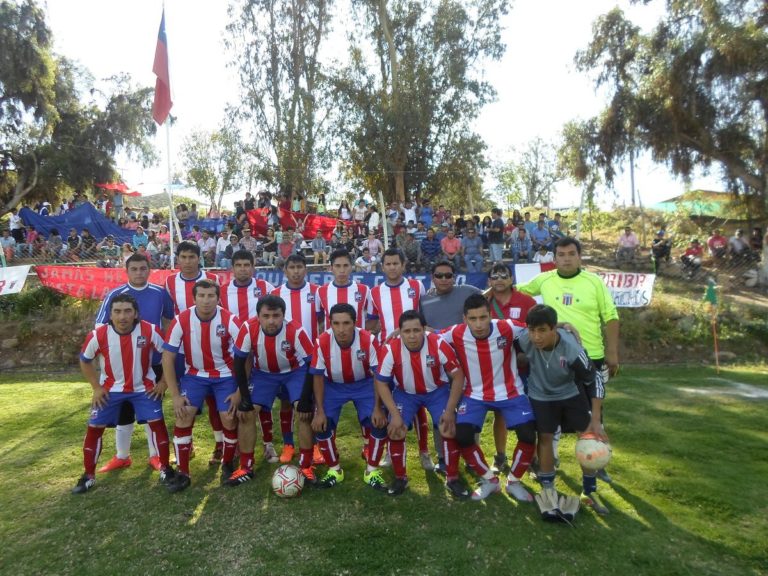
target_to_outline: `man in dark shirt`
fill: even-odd
[[[502,258],[504,243],[504,222],[502,218],[502,211],[498,208],[494,208],[492,211],[492,224],[488,231],[488,239],[490,256],[492,263],[500,262]]]

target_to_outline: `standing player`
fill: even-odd
[[[582,433],[589,432],[607,441],[601,425],[601,410],[604,393],[602,378],[575,337],[565,330],[557,328],[557,313],[551,306],[537,305],[531,309],[527,316],[527,330],[523,330],[515,339],[515,347],[527,355],[530,368],[528,392],[535,416],[538,439],[539,468],[537,479],[542,485],[542,493],[538,498],[543,514],[555,512],[550,507],[559,500],[555,488],[555,462],[553,442],[555,432],[560,426]],[[595,473],[582,469],[583,491],[580,499],[602,516],[610,512],[598,495]]]
[[[515,278],[507,265],[500,262],[493,265],[489,273],[488,282],[490,290],[485,292],[489,302],[491,318],[499,320],[511,319],[520,322],[524,321],[529,310],[536,305],[536,301],[530,296],[514,289]],[[496,471],[505,473],[509,471],[508,459],[505,452],[507,441],[507,430],[503,419],[499,413],[495,411],[493,429],[496,452],[492,468]],[[523,370],[518,366],[519,373],[525,386],[527,375],[527,367]]]
[[[232,374],[233,364],[231,349],[239,331],[233,315],[217,305],[220,297],[220,286],[213,281],[206,279],[197,282],[193,288],[194,306],[177,315],[170,325],[163,355],[163,365],[165,378],[172,397],[176,422],[174,432],[174,441],[179,472],[168,488],[172,493],[186,489],[190,484],[189,460],[195,416],[208,395],[215,396],[216,406],[223,425],[224,445],[222,453],[222,481],[226,481],[234,471],[233,461],[237,442],[237,428],[235,412],[240,400],[240,396]],[[176,355],[182,348],[187,370],[178,382],[175,368]]]
[[[285,322],[285,302],[277,296],[270,295],[261,299],[257,305],[257,317],[249,320],[241,327],[235,343],[235,353],[234,368],[241,399],[238,410],[240,419],[238,430],[241,454],[240,467],[230,477],[227,482],[230,486],[236,486],[253,478],[253,449],[255,442],[255,426],[254,403],[261,410],[270,410],[281,388],[285,389],[292,404],[300,400],[312,351],[312,343],[303,328],[295,322]],[[300,467],[306,479],[314,484],[315,478],[312,466],[312,432],[308,421],[299,420]],[[250,387],[246,373],[246,360],[251,354],[254,359],[250,376]]]
[[[275,287],[265,280],[254,278],[255,267],[253,254],[247,250],[238,250],[232,256],[233,278],[221,287],[221,306],[237,317],[237,321],[241,325],[257,315],[257,304],[259,300],[274,291]],[[274,447],[272,431],[273,426],[271,410],[263,410],[259,412],[264,447],[264,458],[270,463],[277,463],[279,459]],[[283,441],[284,451],[290,447],[291,455],[286,461],[290,461],[292,457],[293,447],[292,427],[289,419],[288,431],[283,431]]]
[[[419,310],[419,300],[426,292],[420,280],[404,278],[405,264],[405,258],[401,251],[395,248],[390,248],[383,253],[382,267],[385,277],[385,282],[372,288],[368,311],[367,329],[379,337],[379,343],[385,343],[390,334],[397,330],[399,319],[403,312],[410,310]],[[435,469],[429,452],[428,441],[428,424],[426,412],[423,408],[417,411],[417,433],[421,464],[424,469],[430,471]]]
[[[518,441],[514,451],[506,488],[508,494],[520,501],[528,502],[534,499],[522,485],[520,480],[530,465],[535,449],[536,438],[533,412],[529,400],[523,393],[522,384],[517,373],[516,356],[513,344],[516,328],[511,320],[491,320],[488,301],[480,294],[469,296],[464,304],[464,323],[451,328],[443,334],[444,339],[453,346],[466,378],[465,394],[457,408],[455,439],[446,439],[445,455],[448,481],[458,479],[458,451],[482,480],[471,499],[482,500],[501,489],[498,479],[489,468],[482,451],[475,439],[475,433],[480,432],[488,410],[500,411],[508,428],[515,431]]]
[[[153,350],[162,351],[163,341],[158,328],[148,322],[140,320],[138,304],[130,294],[120,294],[112,297],[109,310],[109,321],[94,330],[87,336],[81,352],[80,363],[82,373],[93,389],[92,408],[83,447],[83,454],[85,471],[72,492],[76,494],[84,493],[95,486],[95,468],[101,449],[101,439],[106,425],[116,425],[123,402],[131,403],[140,421],[146,421],[151,431],[150,437],[161,464],[161,482],[171,482],[174,474],[169,465],[169,439],[162,412],[163,384],[155,385],[155,377],[151,363]],[[91,361],[100,356],[101,376],[97,374]]]
[[[386,343],[380,352],[381,359],[375,381],[378,394],[390,414],[388,430],[389,448],[395,479],[389,490],[390,495],[401,495],[407,486],[405,435],[416,412],[421,407],[428,409],[434,423],[445,424],[444,414],[452,387],[457,390],[455,397],[459,397],[464,387],[464,377],[452,348],[435,333],[425,333],[426,321],[419,312],[411,310],[403,313],[399,320],[399,336]],[[386,426],[386,419],[380,407],[376,404],[372,419],[374,426]],[[466,489],[459,485],[459,492],[466,496]],[[394,390],[390,392],[390,384],[394,384]],[[451,386],[447,385],[450,376]]]
[[[597,369],[601,371],[604,383],[617,374],[619,369],[618,346],[620,325],[617,311],[610,292],[599,276],[581,269],[581,245],[577,239],[566,237],[556,242],[555,255],[555,270],[539,274],[529,282],[518,286],[519,291],[533,296],[541,295],[544,303],[554,308],[557,313],[559,321],[571,324],[578,332],[585,350]],[[598,472],[598,478],[608,483],[612,481],[608,473],[603,469]],[[605,340],[603,336],[603,325],[605,330]]]
[[[372,374],[377,365],[377,354],[373,335],[356,327],[356,313],[351,304],[335,304],[330,310],[331,330],[322,333],[315,346],[310,371],[314,376],[313,389],[316,407],[312,425],[324,459],[329,468],[319,487],[330,488],[343,481],[344,473],[340,466],[334,433],[338,424],[343,405],[350,401],[354,403],[361,425],[371,429],[367,454],[367,466],[364,475],[364,482],[378,491],[388,491],[378,467],[383,451],[387,428],[373,428],[370,419],[374,406],[374,391]]]
[[[149,283],[150,263],[145,255],[135,253],[126,260],[126,271],[128,282],[110,291],[105,298],[97,314],[95,323],[97,329],[110,321],[111,303],[115,297],[122,294],[130,294],[136,301],[140,312],[140,318],[161,329],[163,328],[163,319],[171,320],[174,316],[172,302],[167,293],[162,287]],[[111,458],[108,463],[99,469],[100,473],[106,472],[130,466],[132,462],[130,455],[131,438],[134,428],[135,413],[132,403],[126,402],[122,404],[115,434],[116,455]],[[156,470],[161,470],[161,463],[153,441],[150,427],[145,424],[145,429],[149,450],[149,465]],[[153,371],[159,381],[162,376],[161,354],[155,351],[151,359]]]
[[[195,305],[193,292],[195,283],[203,279],[207,279],[218,284],[218,277],[214,274],[200,269],[201,259],[201,251],[197,243],[190,241],[181,241],[176,248],[176,257],[180,271],[167,277],[165,287],[173,302],[176,316]],[[214,451],[209,461],[209,465],[216,466],[221,463],[224,446],[224,436],[221,420],[216,409],[216,403],[213,397],[206,397],[206,402],[208,409],[208,415],[215,441]],[[183,374],[185,369],[184,352],[180,351],[176,358],[176,374]]]
[[[314,344],[319,334],[322,330],[322,321],[317,294],[318,286],[306,280],[306,260],[302,254],[291,254],[286,260],[284,267],[285,282],[279,287],[272,291],[272,294],[283,299],[286,304],[285,318],[286,322],[295,322],[304,328]],[[280,462],[288,462],[293,458],[294,450],[292,436],[294,417],[293,407],[288,400],[286,391],[282,390],[280,396],[281,400],[280,419],[284,437],[290,432],[291,443],[284,443],[283,452],[280,458]],[[314,458],[315,463],[322,463],[322,457],[316,452]],[[266,421],[260,420],[263,427]],[[259,411],[260,415],[267,411]]]
[[[369,288],[364,284],[352,281],[351,276],[353,269],[353,263],[352,256],[344,249],[333,251],[329,257],[331,271],[334,277],[333,281],[318,288],[318,311],[325,317],[325,330],[331,329],[330,317],[328,312],[336,303],[347,303],[354,307],[357,315],[356,324],[357,328],[365,328],[369,296]]]

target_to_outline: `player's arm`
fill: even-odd
[[[250,392],[248,388],[248,382],[247,365],[249,354],[244,354],[240,351],[236,350],[233,362],[233,366],[235,378],[240,395],[240,401],[237,408],[238,412],[250,412],[254,410]]]
[[[618,373],[619,367],[618,345],[619,339],[620,325],[618,319],[613,319],[606,322],[605,327],[605,333],[606,337],[605,342],[605,361],[609,371],[610,376],[614,376]]]
[[[605,393],[604,383],[601,374],[590,360],[583,349],[578,357],[571,365],[577,385],[584,388],[590,401],[591,407],[591,418],[589,426],[586,432],[591,432],[601,439],[608,440],[602,428],[601,422],[602,404]]]
[[[187,398],[181,395],[179,388],[175,367],[175,363],[177,352],[166,348],[163,352],[162,362],[163,368],[163,372],[168,390],[171,394],[174,412],[177,418],[181,419],[187,417],[187,409],[189,402]]]
[[[105,406],[109,398],[109,394],[99,383],[99,378],[92,361],[81,356],[80,363],[81,372],[86,380],[90,385],[92,389],[92,407],[97,408],[101,408]]]
[[[440,432],[443,437],[452,438],[455,436],[455,426],[456,410],[459,402],[464,392],[465,384],[465,377],[462,369],[458,368],[449,375],[451,380],[449,397],[446,406],[445,410],[441,416],[439,424]]]
[[[323,432],[326,430],[327,420],[323,407],[324,397],[324,375],[315,373],[313,376],[313,391],[316,405],[315,410],[315,415],[312,421],[312,429],[316,432]]]

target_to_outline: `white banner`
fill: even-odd
[[[655,280],[655,274],[620,272],[601,272],[595,272],[601,277],[612,294],[614,302],[617,307],[643,307],[650,304],[652,297],[653,287]]]
[[[29,264],[24,266],[20,266],[0,268],[0,296],[12,294],[20,292],[24,286],[31,266]]]

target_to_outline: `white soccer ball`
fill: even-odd
[[[272,477],[272,488],[274,493],[278,496],[284,498],[290,498],[299,496],[303,488],[305,478],[298,467],[288,464],[284,464],[277,468]]]
[[[581,436],[577,442],[575,448],[577,460],[584,469],[597,471],[605,467],[610,461],[612,454],[612,450],[610,444],[599,439],[593,434],[589,433]]]

